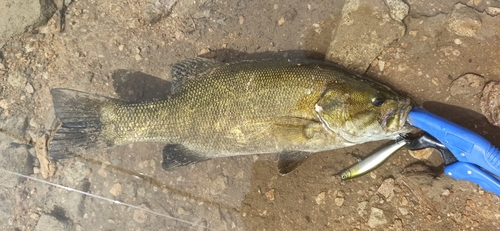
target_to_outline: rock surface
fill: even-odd
[[[56,7],[52,0],[25,0],[21,1],[13,0],[0,0],[0,47],[2,47],[7,40],[13,35],[23,32],[30,27],[35,27],[47,22],[48,20],[56,10]]]
[[[452,82],[450,86],[450,94],[453,96],[464,98],[470,97],[480,93],[483,89],[485,85],[485,78],[476,74],[466,74],[459,77]]]
[[[395,0],[379,0],[369,1],[347,0],[343,8],[339,25],[336,27],[332,34],[332,40],[325,57],[328,60],[340,64],[360,73],[364,73],[372,61],[390,44],[404,35],[405,31],[405,27],[401,20],[408,14],[408,7],[403,1]]]
[[[500,118],[500,82],[496,81],[492,81],[485,85],[484,90],[483,90],[480,102],[481,112],[485,115],[489,122],[495,125],[495,126],[499,126]]]

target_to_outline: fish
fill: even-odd
[[[130,102],[69,89],[53,88],[51,92],[56,116],[62,124],[50,140],[49,153],[53,159],[66,158],[72,153],[90,153],[102,149],[138,142],[161,142],[166,144],[162,152],[162,168],[168,170],[216,158],[255,154],[278,153],[278,169],[280,174],[287,174],[299,166],[313,153],[341,148],[372,141],[395,139],[402,134],[410,132],[413,128],[405,123],[413,104],[410,98],[397,94],[388,87],[364,76],[353,73],[336,64],[317,60],[250,60],[226,63],[200,57],[196,57],[174,64],[171,69],[172,85],[171,94],[164,99],[142,102]]]

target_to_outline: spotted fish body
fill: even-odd
[[[282,60],[244,61],[227,64],[201,58],[193,58],[174,65],[172,70],[173,84],[172,94],[167,99],[141,103],[130,103],[118,100],[65,89],[52,89],[56,114],[63,124],[51,142],[51,155],[58,157],[79,149],[93,149],[149,141],[168,143],[163,152],[163,168],[168,169],[212,158],[252,154],[281,153],[288,161],[283,167],[302,161],[307,154],[344,147],[371,141],[397,138],[399,134],[408,132],[410,128],[405,125],[406,116],[411,108],[410,100],[395,93],[382,85],[344,70],[333,64],[317,61],[294,61]]]

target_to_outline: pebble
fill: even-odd
[[[342,206],[345,200],[344,197],[336,197],[334,201],[337,206],[340,207]]]
[[[390,201],[394,196],[394,179],[392,178],[386,178],[378,189],[377,192],[384,196],[387,201]]]
[[[367,204],[368,204],[368,201],[363,201],[358,203],[357,211],[360,216],[363,216],[363,214]]]
[[[33,94],[34,92],[34,87],[31,85],[33,84],[27,83],[25,87],[25,91],[30,94]]]
[[[457,3],[452,10],[448,16],[448,29],[457,35],[461,36],[472,37],[476,36],[477,32],[481,28],[482,24],[481,20],[477,13],[474,9],[467,6],[461,3]]]
[[[371,208],[371,212],[367,224],[370,228],[374,228],[381,225],[387,224],[387,220],[384,214],[384,211],[380,209],[376,208]]]
[[[394,222],[394,230],[398,231],[402,231],[404,230],[403,227],[403,223],[401,219],[395,219]]]
[[[402,197],[401,201],[401,205],[406,206],[408,205],[408,199],[407,201],[406,197]]]
[[[398,0],[385,0],[386,3],[389,8],[391,17],[395,20],[401,21],[405,18],[409,11],[409,7],[405,2]]]
[[[450,94],[453,96],[463,98],[468,98],[473,96],[481,92],[485,85],[485,80],[482,76],[475,74],[470,73],[461,76],[454,80],[450,85]]]
[[[482,114],[487,118],[489,122],[496,126],[499,126],[500,118],[500,82],[493,81],[490,82],[484,87],[480,101],[480,106]]]
[[[278,26],[282,26],[285,22],[285,20],[283,16],[278,22]]]
[[[148,217],[148,213],[144,210],[140,210],[136,209],[133,214],[133,220],[137,222],[142,224],[146,222]],[[144,204],[139,207],[141,207],[147,209],[147,208]]]
[[[67,181],[72,184],[76,184],[82,181],[86,178],[89,173],[89,170],[83,162],[79,161],[76,162],[65,169],[64,175]]]
[[[402,216],[403,215],[404,216],[408,214],[408,210],[407,209],[403,207],[399,207],[398,209]]]
[[[496,7],[487,7],[486,9],[486,13],[492,16],[495,16],[500,15],[500,8]]]
[[[21,73],[17,71],[10,71],[8,75],[7,80],[10,85],[14,87],[21,87],[25,86],[27,80],[24,73]]]
[[[224,192],[227,188],[227,182],[228,180],[226,176],[220,176],[213,180],[212,181],[210,188],[210,191],[212,195],[216,195],[223,194]]]
[[[116,197],[117,196],[121,195],[122,191],[122,187],[120,183],[117,183],[113,185],[109,191],[112,195]]]
[[[325,204],[325,197],[326,193],[324,192],[320,192],[322,193],[319,193],[315,199],[315,200],[318,205],[323,204]]]
[[[426,149],[416,150],[408,150],[408,153],[413,157],[416,159],[421,160],[425,160],[429,158],[433,152],[434,150],[431,148],[424,148]]]
[[[265,193],[265,195],[270,201],[274,201],[275,199],[275,189],[271,189]]]
[[[85,72],[84,75],[84,81],[90,83],[93,81],[94,77],[94,73],[89,71],[87,72]]]

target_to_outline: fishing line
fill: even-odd
[[[217,231],[217,230],[209,227],[194,223],[189,221],[174,217],[164,214],[148,209],[133,205],[122,202],[118,200],[114,200],[104,197],[79,190],[69,187],[61,185],[44,180],[14,172],[1,168],[0,167],[0,171],[3,172],[20,177],[32,180],[36,182],[42,183],[63,189],[71,192],[75,192],[94,198],[110,202],[111,203],[119,205],[123,205],[131,208],[139,210],[156,215],[162,217],[180,222],[193,226],[203,228],[209,230]]]

